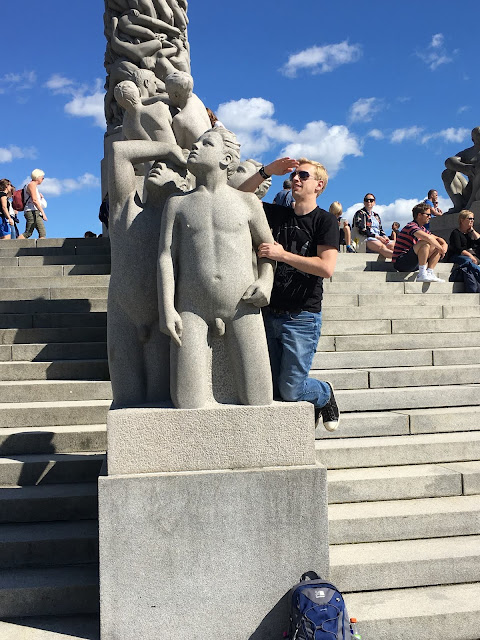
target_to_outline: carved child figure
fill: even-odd
[[[165,80],[165,85],[171,106],[179,110],[173,117],[172,127],[178,144],[181,148],[190,150],[195,141],[205,132],[210,129],[211,125],[206,109],[202,101],[193,92],[193,77],[189,74],[181,71],[177,71],[168,75]]]
[[[268,303],[273,280],[273,262],[262,259],[258,261],[258,278],[252,264],[252,244],[255,249],[263,242],[274,242],[261,205],[256,196],[238,191],[227,185],[227,175],[239,163],[239,146],[234,135],[222,127],[205,132],[194,145],[187,161],[187,168],[196,177],[197,187],[189,193],[171,196],[165,206],[160,234],[158,282],[160,329],[171,337],[171,396],[176,408],[197,408],[205,406],[209,400],[208,361],[208,333],[210,329],[224,336],[226,350],[230,358],[240,403],[252,405],[270,405],[273,395],[268,352],[260,308]]]

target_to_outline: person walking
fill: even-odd
[[[39,169],[34,169],[31,174],[31,181],[24,188],[24,214],[26,221],[26,229],[23,235],[26,238],[30,238],[36,228],[40,238],[46,238],[46,232],[44,223],[47,219],[44,209],[46,206],[46,202],[42,195],[38,190],[44,179],[45,173]]]

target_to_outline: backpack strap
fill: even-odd
[[[301,575],[300,582],[307,580],[319,580],[321,579],[319,575],[314,571],[308,571]]]

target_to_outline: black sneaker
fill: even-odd
[[[330,398],[326,405],[318,410],[318,418],[317,415],[317,408],[315,411],[316,423],[316,427],[318,426],[320,415],[322,415],[323,425],[327,431],[335,431],[339,424],[340,413],[336,402],[332,385],[328,383],[330,390]]]

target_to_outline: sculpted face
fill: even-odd
[[[158,192],[159,190],[172,192],[178,189],[184,190],[186,186],[186,179],[170,166],[163,162],[157,161],[149,172],[147,180],[147,189],[151,192]]]
[[[188,157],[187,162],[188,169],[195,175],[199,168],[218,168],[228,155],[225,151],[223,140],[219,134],[212,131],[209,131],[204,134],[193,144],[192,149]]]
[[[471,137],[474,144],[475,145],[480,145],[480,127],[475,127],[472,131]]]

